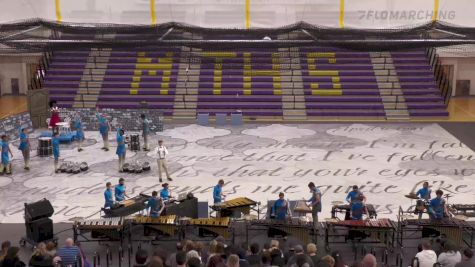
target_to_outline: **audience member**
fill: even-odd
[[[475,267],[475,262],[473,261],[472,260],[474,253],[470,248],[466,248],[463,250],[462,257],[462,261],[456,264],[455,267]]]
[[[211,256],[208,261],[207,267],[224,267],[226,266],[222,257],[220,256],[222,255],[215,255]]]
[[[52,257],[48,254],[46,247],[46,243],[41,242],[39,243],[38,243],[36,248],[30,259],[29,264],[29,266],[36,267],[52,267],[53,265]]]
[[[328,265],[330,267],[335,267],[335,260],[332,256],[328,255],[327,255],[323,257],[322,256],[322,261],[325,261]]]
[[[279,249],[279,241],[277,240],[271,240],[270,242],[270,246],[269,251],[272,251],[274,249]]]
[[[188,258],[186,266],[189,267],[201,267],[201,263],[200,259],[196,257],[193,257],[189,259]]]
[[[180,251],[176,253],[175,256],[176,260],[175,258],[176,267],[185,267],[186,265],[186,253],[184,251]]]
[[[312,260],[309,256],[304,254],[304,251],[302,246],[300,245],[296,245],[295,248],[295,255],[290,258],[287,264],[289,266],[302,266],[297,264],[297,259],[302,260],[303,258],[304,262],[302,264],[306,263],[310,266],[308,267],[314,267],[313,261]]]
[[[194,242],[190,240],[186,240],[184,244],[184,251],[187,252],[192,251],[190,250],[195,250],[195,246]]]
[[[1,263],[7,254],[8,249],[11,247],[11,242],[9,241],[4,241],[4,243],[3,241],[1,245],[0,258],[0,263]]]
[[[74,245],[74,242],[72,238],[67,238],[65,241],[65,245],[57,251],[57,256],[61,257],[62,266],[69,266],[67,265],[76,266],[82,266],[81,257],[80,251],[78,247]]]
[[[270,266],[271,264],[271,256],[269,251],[267,250],[263,250],[262,255],[261,253],[261,258],[262,266]]]
[[[208,251],[206,251],[205,246],[202,241],[198,241],[196,242],[195,243],[195,248],[199,255],[202,262],[207,262],[209,255]]]
[[[414,262],[413,265],[415,267],[433,267],[433,266],[437,261],[437,256],[435,252],[431,249],[431,243],[429,240],[425,240],[421,245],[422,251],[418,252],[415,256]]]
[[[270,253],[271,259],[271,264],[272,266],[276,266],[283,267],[285,264],[285,260],[283,254],[280,249],[276,248],[273,249],[272,248]]]
[[[293,256],[295,255],[295,248],[294,246],[290,246],[287,252],[284,253],[284,258],[285,264],[288,264],[289,259]]]
[[[54,242],[50,241],[46,243],[46,249],[48,254],[53,258],[56,256],[57,250],[57,246]]]
[[[145,267],[148,265],[146,264],[148,257],[148,253],[146,250],[139,248],[141,249],[138,249],[135,255],[135,259],[136,265],[135,263],[134,267]]]
[[[252,243],[250,246],[250,256],[249,254],[246,258],[248,262],[251,266],[260,265],[261,263],[261,256],[259,255],[260,249],[259,244],[257,243]]]
[[[197,258],[200,262],[201,264],[201,260],[200,256],[196,250],[191,250],[187,252],[186,255],[187,262],[192,258]]]
[[[361,263],[363,266],[364,267],[377,267],[377,261],[374,255],[369,253],[364,256],[361,262]]]
[[[315,244],[313,243],[309,243],[307,246],[307,253],[310,258],[311,258],[314,265],[315,266],[316,266],[320,259],[317,255],[317,248]]]
[[[150,262],[153,259],[160,259],[162,264],[167,261],[167,251],[161,247],[159,246],[154,249],[152,256],[150,259]]]
[[[164,267],[163,261],[162,261],[160,257],[152,257],[152,258],[148,264],[147,267]]]
[[[335,262],[335,267],[348,267],[348,266],[342,258],[339,252],[337,251],[333,251],[331,255],[334,258]]]
[[[176,252],[172,253],[167,259],[165,263],[166,263],[166,266],[171,267],[175,267],[177,266],[176,257],[177,253],[183,251],[183,244],[181,242],[177,242],[175,248],[176,248]],[[186,262],[186,259],[185,260]]]
[[[7,250],[7,252],[4,258],[1,266],[4,267],[22,267],[26,266],[26,264],[20,260],[18,256],[19,248],[17,247],[9,247]]]
[[[460,253],[457,249],[454,243],[450,241],[446,241],[443,245],[443,252],[439,255],[438,260],[439,264],[440,263],[441,267],[454,267],[457,263],[461,262],[462,258]]]
[[[234,254],[231,254],[228,258],[226,264],[227,267],[237,267],[241,266],[239,264],[239,259],[238,255]]]

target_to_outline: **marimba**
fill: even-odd
[[[404,239],[403,233],[407,232],[416,231],[422,231],[422,236],[425,237],[432,236],[437,237],[444,236],[448,239],[452,240],[456,245],[461,246],[466,245],[472,248],[473,246],[473,240],[475,236],[475,228],[467,222],[463,220],[459,220],[454,218],[444,218],[442,219],[406,219],[401,221],[399,226],[400,230],[400,240],[401,244]]]
[[[133,214],[142,210],[146,207],[145,203],[147,202],[150,197],[144,194],[140,194],[140,195],[134,197],[114,204],[114,206],[110,209],[103,209],[104,213],[105,213],[105,217],[118,217],[127,216]]]
[[[199,235],[203,237],[204,236],[216,236],[220,235],[227,239],[231,238],[232,230],[230,226],[231,222],[230,217],[221,217],[219,218],[210,218],[190,219],[188,222],[189,225],[197,227],[199,231]]]
[[[302,220],[301,218],[288,218],[290,219],[282,220],[267,219],[265,220],[252,220],[247,224],[246,229],[246,238],[248,241],[249,232],[264,229],[262,230],[267,230],[268,237],[275,237],[292,236],[306,244],[312,242],[316,242],[316,232],[313,223],[306,220]]]
[[[245,197],[237,198],[222,202],[218,204],[211,206],[211,210],[212,209],[218,213],[219,213],[220,217],[241,217],[241,214],[245,215],[249,215],[251,208],[257,205],[257,202]]]
[[[342,204],[340,205],[333,205],[331,212],[331,217],[333,218],[337,218],[337,213],[345,213],[345,220],[351,220],[350,215],[350,205],[348,204]],[[366,204],[365,206],[368,212],[368,214],[367,214],[370,219],[374,219],[377,218],[377,213],[373,205],[371,204]]]
[[[175,215],[164,215],[157,218],[153,218],[148,216],[141,215],[137,215],[130,220],[133,225],[144,225],[144,235],[147,236],[153,232],[157,232],[169,236],[173,236],[177,235],[178,231],[177,216]]]
[[[74,240],[77,241],[79,237],[83,237],[85,239],[81,242],[98,241],[120,241],[122,244],[127,228],[122,217],[112,217],[110,218],[92,219],[82,220],[78,220],[74,222],[73,226]],[[85,234],[90,232],[90,239]]]
[[[394,247],[397,230],[397,224],[389,219],[385,218],[380,219],[354,220],[346,220],[342,221],[335,219],[328,220],[325,224],[325,244],[327,249],[329,249],[329,243],[345,243],[349,240],[357,240],[361,243],[379,243],[384,244],[385,247]],[[343,236],[344,240],[340,240]]]

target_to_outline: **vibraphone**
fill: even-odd
[[[110,209],[103,209],[104,213],[105,213],[105,217],[116,217],[127,216],[133,214],[142,210],[145,209],[145,204],[148,200],[151,197],[144,194],[140,194],[140,195],[134,197],[117,203]]]
[[[199,236],[203,237],[212,236],[214,237],[220,235],[227,239],[234,238],[234,236],[231,225],[231,221],[229,217],[223,217],[219,218],[209,218],[191,219],[188,221],[188,225],[194,227],[198,228]]]
[[[83,220],[78,220],[74,222],[73,227],[74,240],[81,242],[88,242],[111,241],[118,241],[122,244],[126,233],[128,229],[122,217],[112,217],[110,218],[93,219]],[[90,233],[90,237],[85,236],[88,233]],[[80,236],[84,239],[79,240]]]
[[[408,240],[410,235],[413,235],[408,233],[418,232],[418,231],[422,232],[422,237],[444,237],[450,240],[459,246],[465,246],[473,247],[473,241],[475,234],[475,228],[465,221],[452,218],[444,218],[439,220],[427,219],[404,219],[399,222],[399,241],[402,246],[403,240]]]
[[[464,215],[468,217],[475,217],[475,204],[452,204],[454,205],[450,205],[450,208],[455,211],[453,212],[457,215]]]
[[[284,221],[280,220],[267,219],[265,220],[252,220],[247,223],[246,228],[246,241],[249,242],[249,232],[254,231],[258,231],[267,230],[268,236],[271,237],[275,237],[276,235],[272,235],[269,233],[280,233],[277,235],[285,236],[290,236],[294,237],[299,240],[305,244],[312,242],[316,242],[317,233],[314,229],[313,222],[304,221],[299,218],[292,218]]]
[[[361,243],[378,243],[382,244],[386,247],[394,248],[397,230],[397,226],[395,222],[385,218],[380,219],[356,220],[346,220],[342,221],[335,219],[325,222],[325,246],[328,250],[330,247],[330,243],[345,243],[349,240],[357,240]],[[343,236],[344,240],[341,240]]]
[[[211,209],[220,215],[217,217],[241,217],[241,214],[248,215],[250,214],[251,209],[255,210],[259,215],[259,209],[253,208],[258,204],[257,202],[245,197],[241,197],[233,199],[220,203],[221,204],[211,206]]]
[[[345,215],[345,220],[350,220],[350,205],[348,204],[344,204],[340,205],[335,205],[332,207],[331,214],[331,218],[338,218],[337,215],[337,213],[344,213]],[[365,205],[368,212],[368,214],[367,214],[370,219],[376,219],[377,217],[377,213],[373,205],[371,204],[367,204]]]
[[[144,228],[144,236],[148,236],[153,233],[157,233],[163,235],[169,236],[171,237],[178,236],[179,230],[179,226],[177,223],[177,215],[164,215],[157,218],[152,218],[147,216],[141,215],[137,215],[130,220],[132,226],[142,225]],[[136,241],[138,240],[133,240]]]

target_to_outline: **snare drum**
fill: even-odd
[[[43,157],[50,156],[53,154],[52,151],[52,138],[50,137],[42,137],[38,139],[38,147],[37,152],[38,156]]]

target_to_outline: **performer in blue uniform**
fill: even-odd
[[[106,190],[104,191],[104,195],[105,201],[104,208],[109,208],[109,209],[113,207],[114,202],[113,193],[111,182],[107,182],[106,185]]]
[[[76,129],[76,138],[78,142],[78,152],[79,152],[83,151],[82,146],[82,144],[84,140],[85,136],[84,137],[84,132],[82,124],[80,117],[77,117],[75,120],[74,126]]]
[[[271,217],[273,217],[277,220],[284,220],[290,216],[290,209],[288,201],[284,199],[284,193],[280,191],[279,195],[279,199],[275,201],[271,211]]]
[[[359,189],[357,185],[355,185],[352,187],[352,191],[349,192],[345,200],[351,204],[352,202],[359,201],[360,196],[363,196],[363,202],[367,201],[366,200],[366,198],[364,195]]]
[[[160,192],[160,198],[163,199],[164,202],[170,202],[174,200],[169,189],[169,184],[167,183],[163,183],[162,185],[163,189]]]
[[[423,186],[423,187],[419,189],[416,193],[416,196],[420,198],[418,201],[417,199],[415,213],[418,214],[418,218],[421,219],[423,214],[426,210],[426,204],[429,203],[431,196],[431,191],[429,188],[429,183],[424,181]]]
[[[224,180],[220,179],[218,182],[218,184],[214,187],[213,192],[213,199],[215,204],[220,203],[221,203],[225,196],[222,192],[222,188],[224,185]]]
[[[424,182],[423,185],[423,187],[417,191],[416,196],[422,199],[426,200],[430,200],[431,196],[431,190],[429,188],[429,184],[428,182]]]
[[[119,184],[116,185],[114,189],[115,201],[117,201],[117,202],[125,200],[125,197],[128,197],[126,193],[126,189],[125,182],[124,178],[120,178],[119,180]]]
[[[97,107],[96,118],[98,119],[99,123],[99,131],[102,137],[103,141],[103,146],[104,147],[100,148],[106,151],[109,151],[109,142],[108,138],[109,132],[111,128],[109,123],[107,119],[104,114],[101,114],[97,111],[99,110]]]
[[[158,193],[157,191],[153,191],[152,193],[152,197],[149,199],[146,207],[148,211],[148,216],[155,218],[159,217],[163,210],[165,206],[162,199],[158,197]]]
[[[54,167],[55,173],[58,173],[59,171],[58,167],[59,163],[60,150],[59,147],[60,141],[58,137],[60,133],[56,132],[53,134],[52,142],[52,146],[54,161]]]
[[[1,166],[0,173],[4,173],[8,175],[11,174],[11,166],[9,154],[13,157],[13,155],[10,149],[9,145],[8,138],[6,135],[2,135],[1,138]]]
[[[119,163],[119,172],[123,172],[123,166],[125,162],[126,152],[125,140],[124,133],[125,133],[124,130],[119,127],[117,129],[117,137],[116,135],[117,147],[116,154],[118,155]]]
[[[145,114],[141,114],[142,128],[142,134],[144,141],[143,151],[149,151],[148,138],[150,131],[150,125],[151,121],[147,119],[146,115]]]
[[[321,212],[322,207],[321,198],[322,195],[320,190],[319,190],[312,181],[308,185],[309,190],[310,188],[310,193],[312,194],[311,198],[307,201],[312,209],[312,217],[315,230],[316,229],[318,229],[318,212]]]
[[[363,214],[368,214],[367,210],[365,206],[364,200],[365,200],[363,195],[359,195],[358,198],[353,201],[350,206],[351,215],[351,219],[354,220],[362,220],[363,218]]]
[[[31,148],[28,135],[27,133],[27,129],[26,128],[22,128],[20,124],[19,131],[19,133],[20,143],[18,148],[22,153],[24,160],[24,168],[25,170],[29,170],[30,154],[30,150]]]
[[[443,190],[437,190],[436,193],[436,198],[435,198],[430,201],[429,210],[429,214],[431,219],[442,219],[447,213],[447,208],[445,204],[445,200],[442,198],[443,194]]]

